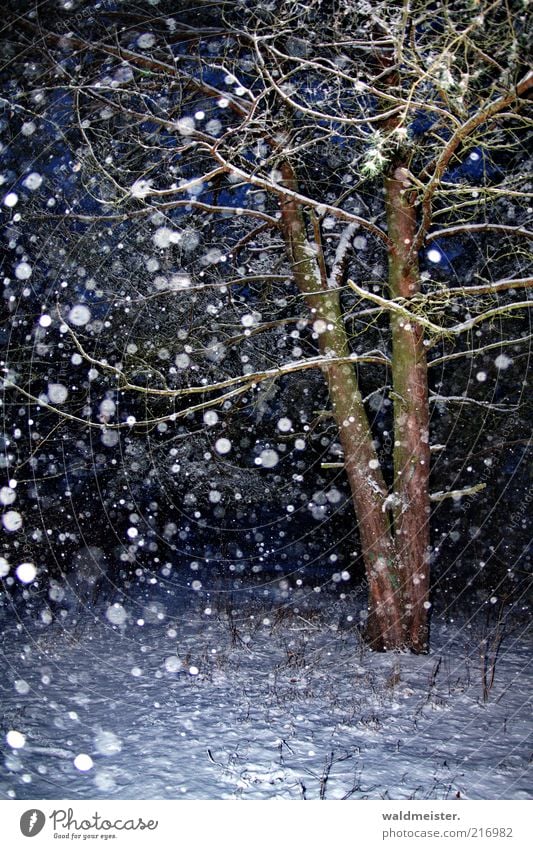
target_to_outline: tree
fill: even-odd
[[[526,217],[529,194],[521,184],[520,163],[530,122],[526,114],[533,81],[524,61],[527,24],[522,2],[450,2],[437,11],[430,3],[334,3],[318,0],[303,4],[279,1],[268,4],[226,3],[202,9],[187,3],[178,16],[138,6],[134,14],[103,12],[86,20],[80,13],[66,30],[60,21],[28,14],[17,21],[20,37],[43,45],[47,65],[16,99],[18,107],[47,116],[74,159],[87,193],[58,214],[68,245],[82,244],[80,226],[109,243],[109,226],[141,256],[151,240],[159,252],[146,289],[136,260],[115,260],[114,272],[124,297],[116,297],[112,332],[130,314],[133,289],[145,307],[148,299],[165,304],[165,320],[151,312],[152,333],[171,340],[167,351],[175,350],[176,326],[189,310],[187,341],[170,369],[157,368],[123,344],[114,359],[102,351],[105,328],[86,334],[91,312],[58,289],[57,298],[63,333],[86,364],[109,380],[109,402],[95,420],[90,407],[82,415],[33,392],[30,383],[13,379],[10,385],[45,409],[110,433],[123,427],[155,426],[211,410],[233,416],[242,402],[288,376],[319,368],[327,385],[330,415],[335,422],[359,531],[369,592],[368,642],[376,649],[427,652],[430,578],[431,403],[490,404],[482,398],[447,397],[428,388],[431,369],[467,356],[480,329],[488,335],[476,353],[521,342],[517,339],[493,341],[490,328],[530,306],[522,291],[529,288]],[[392,404],[390,456],[379,447],[362,386]],[[113,394],[139,397],[147,406],[144,416],[119,421]],[[448,285],[453,251],[466,269],[461,285]],[[434,494],[433,501],[475,493],[481,484]],[[278,454],[270,448],[258,459],[264,469],[277,465]],[[224,435],[216,442],[221,457],[232,449]],[[205,326],[205,309],[216,327]],[[156,229],[147,235],[145,221]]]

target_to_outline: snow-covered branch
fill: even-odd
[[[480,483],[461,489],[435,492],[430,494],[430,501],[439,503],[449,498],[457,500],[461,499],[461,498],[475,494],[485,489],[487,485],[486,483]]]
[[[358,225],[354,224],[350,224],[346,226],[341,234],[337,247],[328,283],[329,288],[333,289],[342,284],[344,273],[348,258],[349,253],[352,248],[352,241],[358,229]]]
[[[438,357],[428,362],[428,368],[440,365],[446,362],[466,357],[473,357],[487,352],[491,350],[499,349],[531,341],[533,338],[533,333],[526,336],[514,338],[506,340],[502,340],[474,349],[469,349]]]
[[[481,285],[477,285],[465,287],[456,287],[445,290],[450,297],[460,297],[487,294],[493,294],[497,292],[518,289],[529,288],[533,287],[533,277],[527,277],[523,278],[511,278],[503,279]]]
[[[533,232],[523,227],[497,224],[486,223],[481,223],[468,224],[466,223],[447,227],[429,232],[425,239],[426,243],[445,237],[452,237],[461,234],[471,234],[479,232],[499,232],[511,235],[523,237],[529,239],[533,239]]]
[[[161,423],[174,421],[192,414],[221,404],[246,392],[252,387],[247,383],[221,395],[196,404],[187,406],[187,408],[161,416],[149,419],[139,420],[132,418],[120,423],[107,423],[95,422],[88,418],[77,416],[55,406],[42,398],[34,395],[12,381],[4,380],[2,386],[4,390],[12,389],[19,393],[38,406],[56,414],[61,418],[70,421],[103,431],[108,430],[129,430],[133,427],[151,428]],[[144,387],[128,386],[119,389],[133,388],[137,391],[144,390],[144,394],[154,394]]]
[[[436,394],[431,394],[429,398],[429,403],[437,403],[444,404],[448,403],[469,404],[475,405],[496,412],[514,412],[519,407],[492,403],[487,401],[483,401],[464,396],[444,396]]]
[[[350,288],[363,298],[371,301],[379,305],[385,310],[397,313],[408,321],[426,328],[432,335],[437,337],[461,335],[481,323],[497,316],[501,316],[518,309],[530,309],[533,305],[533,301],[522,301],[505,305],[487,310],[461,323],[447,327],[436,325],[424,316],[407,309],[404,303],[412,303],[403,299],[388,299],[364,289],[350,279],[348,284]],[[469,289],[459,289],[460,294],[468,294]],[[486,289],[483,286],[483,291],[491,291],[490,287]],[[413,299],[412,304],[421,301]],[[511,288],[508,284],[505,288]]]

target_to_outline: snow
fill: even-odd
[[[192,135],[195,131],[195,119],[189,116],[185,116],[176,121],[176,128],[182,136],[187,136]]]
[[[292,428],[292,420],[287,417],[283,417],[278,420],[277,426],[281,433],[285,433],[289,432]]]
[[[94,740],[95,749],[100,755],[107,756],[111,756],[119,753],[122,749],[122,743],[119,737],[112,732],[101,729],[96,734]]]
[[[32,269],[31,265],[27,262],[23,261],[18,264],[15,270],[15,276],[20,280],[25,280],[30,278],[32,274]]]
[[[224,437],[220,437],[215,443],[215,449],[217,453],[222,455],[226,454],[230,452],[232,447],[230,440]]]
[[[140,179],[135,181],[131,187],[131,194],[135,197],[141,199],[145,197],[150,193],[151,185],[151,181],[143,179]]]
[[[326,332],[328,325],[323,319],[318,319],[312,324],[314,332],[320,335]]]
[[[76,304],[69,311],[68,319],[70,323],[76,326],[83,326],[89,323],[91,316],[89,308],[82,304]]]
[[[275,450],[271,449],[264,449],[256,460],[256,462],[264,468],[272,468],[277,465],[279,459],[279,455]]]
[[[67,400],[68,394],[68,390],[66,386],[62,384],[58,383],[49,383],[47,391],[48,397],[50,402],[54,404],[60,404]]]
[[[38,172],[32,172],[27,175],[23,182],[23,185],[30,190],[33,191],[37,190],[42,184],[43,178]]]
[[[219,135],[222,131],[222,124],[220,120],[213,118],[208,121],[205,126],[206,132],[211,135],[215,136]]]
[[[172,244],[177,244],[180,240],[180,233],[168,227],[162,226],[157,229],[153,235],[154,244],[158,247],[163,248],[167,248]]]
[[[287,600],[278,600],[278,581],[251,589],[228,581],[224,588],[186,593],[183,588],[158,585],[136,589],[113,604],[100,600],[92,611],[80,609],[75,622],[57,617],[47,626],[37,617],[4,615],[1,642],[3,662],[0,683],[4,713],[0,794],[4,798],[35,799],[435,799],[525,799],[529,795],[527,735],[530,724],[528,649],[517,628],[504,639],[497,660],[493,686],[483,701],[480,652],[482,625],[433,619],[431,655],[373,654],[362,643],[354,624],[363,603],[358,595],[308,586],[291,592],[289,580],[282,582]],[[166,610],[165,618],[138,619],[149,607]],[[121,610],[116,622],[108,612]]]
[[[0,503],[5,506],[12,504],[16,499],[16,493],[14,489],[5,485],[0,488]]]
[[[37,575],[37,571],[34,564],[30,562],[24,562],[19,565],[16,569],[16,575],[20,582],[25,584],[29,584],[33,582]]]
[[[118,603],[114,603],[113,605],[107,608],[105,615],[109,622],[115,625],[120,625],[124,624],[127,618],[127,614],[122,605]]]
[[[10,730],[6,735],[6,741],[9,746],[14,749],[18,749],[24,747],[26,740],[24,735],[19,732],[15,730]]]
[[[88,754],[81,753],[75,757],[73,762],[76,769],[82,772],[86,772],[93,768],[94,764],[93,760]]]
[[[116,409],[116,405],[114,401],[110,398],[106,398],[102,400],[99,406],[99,414],[102,419],[106,420],[114,416]]]
[[[21,129],[22,134],[26,136],[30,136],[34,133],[37,128],[36,123],[29,121],[31,122],[23,122]]]
[[[100,437],[102,442],[106,447],[111,448],[116,446],[119,442],[120,438],[118,432],[114,430],[104,430]]]
[[[504,354],[501,354],[495,358],[495,365],[497,369],[501,370],[505,370],[512,365],[513,361],[512,359]]]
[[[144,33],[138,37],[137,42],[138,46],[142,49],[148,49],[152,47],[156,43],[156,39],[152,33]]]
[[[22,527],[23,521],[21,514],[17,511],[11,509],[2,515],[2,523],[5,529],[5,530],[14,532],[18,530]]]

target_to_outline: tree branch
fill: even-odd
[[[452,237],[461,233],[492,232],[503,232],[512,235],[521,236],[529,239],[533,239],[533,231],[530,231],[520,226],[514,226],[486,223],[469,224],[465,223],[448,227],[442,229],[429,232],[426,236],[425,241],[427,243],[439,238]]]
[[[529,71],[519,82],[513,90],[480,110],[455,131],[434,163],[425,169],[426,174],[433,166],[433,172],[422,199],[422,207],[423,211],[422,220],[417,234],[412,244],[411,253],[414,257],[421,248],[431,224],[432,216],[432,199],[443,175],[452,157],[461,144],[481,125],[502,111],[513,102],[524,97],[533,87],[533,71]]]
[[[444,396],[433,394],[429,396],[429,403],[450,403],[471,404],[485,408],[495,412],[513,412],[517,410],[519,406],[509,406],[496,404],[471,398],[464,396]]]
[[[487,352],[487,351],[515,345],[524,342],[533,340],[533,334],[524,337],[520,337],[508,340],[501,340],[498,342],[487,345],[477,349],[470,349],[439,357],[428,362],[428,368],[453,360],[465,357],[472,357]]]
[[[472,495],[485,489],[487,485],[486,483],[479,483],[463,489],[446,491],[441,491],[429,494],[430,502],[435,502],[439,503],[449,498],[458,499],[463,498],[461,497]]]
[[[327,203],[315,200],[306,195],[288,188],[280,183],[268,180],[246,172],[226,159],[220,152],[217,147],[213,147],[213,154],[224,169],[239,177],[245,182],[256,186],[287,201],[295,201],[304,208],[311,208],[316,210],[318,214],[328,213],[339,219],[357,224],[368,231],[390,247],[390,241],[386,233],[377,225],[359,216]]]
[[[506,305],[488,310],[461,323],[450,327],[443,327],[435,324],[423,316],[413,313],[403,305],[404,299],[391,300],[359,287],[355,282],[348,280],[349,287],[362,297],[379,305],[385,310],[392,311],[402,316],[408,321],[419,325],[427,329],[434,336],[438,337],[459,335],[468,331],[478,324],[495,317],[517,309],[529,308],[533,307],[533,301],[523,301]],[[458,290],[460,294],[466,294],[470,290],[467,288]],[[491,291],[490,288],[483,287],[483,291]],[[412,299],[412,303],[416,303],[416,299]],[[425,295],[423,300],[429,300]],[[443,296],[439,292],[439,297]],[[448,294],[445,290],[444,295]]]

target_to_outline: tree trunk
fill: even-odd
[[[406,645],[415,652],[426,652],[428,647],[429,541],[429,515],[430,511],[428,485],[430,468],[429,415],[426,356],[422,328],[392,310],[390,317],[393,349],[392,358],[392,373],[394,416],[394,492],[396,497],[393,512],[395,545],[404,611],[404,624]],[[389,254],[389,297],[410,299],[420,291],[420,282],[417,257],[411,250],[416,231],[416,212],[409,200],[410,195],[407,169],[397,166],[393,175],[385,179],[385,191],[389,238],[393,244]]]

